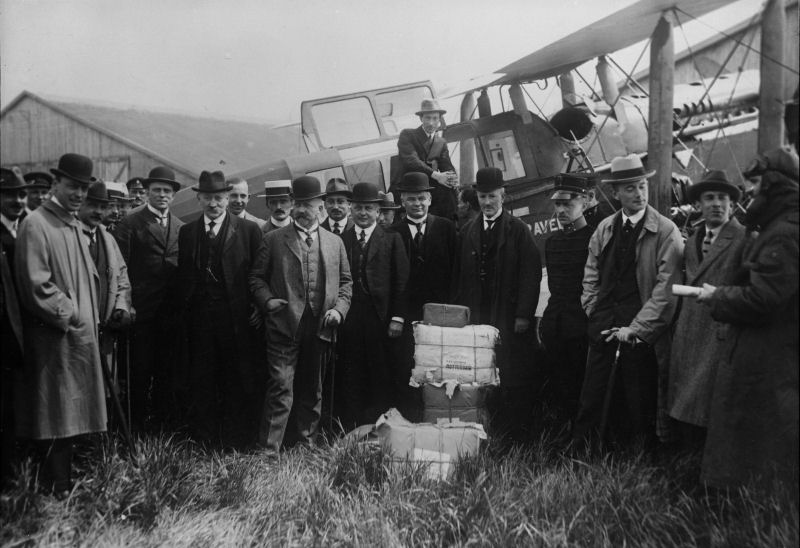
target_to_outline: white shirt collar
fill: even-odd
[[[329,217],[329,224],[332,230],[338,222],[338,226],[343,232],[347,226],[347,225],[349,219],[349,215],[344,217],[345,218],[339,221],[335,221]]]
[[[495,221],[501,216],[503,212],[502,208],[492,217],[487,217],[484,213],[483,218],[484,222],[487,221]]]
[[[270,217],[269,221],[270,221],[272,225],[279,228],[287,226],[292,222],[291,217],[287,216],[283,221],[279,221],[274,218],[275,217]]]
[[[408,223],[412,238],[416,235],[417,231],[419,231],[424,235],[426,232],[427,220],[428,214],[426,213],[421,219],[417,219],[409,217],[407,217]]]
[[[148,202],[146,204],[147,209],[157,217],[160,218],[164,218],[168,217],[169,213],[168,209],[163,213],[156,209]]]
[[[214,228],[215,234],[218,233],[219,228],[225,220],[226,213],[225,211],[217,218],[213,220],[215,224]],[[212,220],[204,214],[204,223],[207,232],[209,224]]]
[[[644,208],[632,216],[627,216],[622,210],[622,224],[624,225],[628,219],[633,225],[637,225],[640,220],[644,217],[647,208]]]
[[[309,237],[313,240],[315,240],[318,232],[319,232],[319,225],[316,221],[311,228],[307,229],[298,224],[299,223],[294,222],[294,226],[297,232],[299,238],[304,241]]]
[[[722,230],[730,222],[730,218],[726,223],[715,228],[711,228],[707,225],[705,225],[705,230],[706,236],[711,230],[712,235],[711,242],[713,243],[717,238]]]
[[[364,229],[356,225],[354,226],[356,234],[356,240],[358,241],[360,238],[360,233],[363,231],[365,234],[365,240],[368,242],[378,223],[374,223],[369,227]]]
[[[19,226],[19,218],[13,221],[12,221],[2,214],[0,214],[0,220],[4,226],[8,229],[11,233],[16,239],[16,232]]]

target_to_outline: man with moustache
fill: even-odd
[[[229,193],[233,187],[221,171],[202,171],[198,186],[193,187],[203,214],[179,229],[178,285],[188,330],[189,363],[188,382],[190,391],[189,422],[192,434],[199,440],[241,447],[250,442],[254,429],[251,422],[256,411],[252,404],[256,387],[254,381],[251,332],[249,322],[252,314],[247,283],[247,277],[261,242],[262,234],[257,224],[230,213]]]
[[[26,214],[36,209],[48,198],[53,181],[53,177],[49,174],[44,172],[31,172],[24,175],[24,179],[28,184],[28,189]]]
[[[237,177],[227,181],[230,186],[228,210],[231,214],[240,218],[251,221],[257,224],[259,228],[264,228],[266,221],[255,216],[246,211],[247,206],[250,198],[249,187],[246,180]]]
[[[449,220],[455,219],[457,209],[456,192],[457,183],[454,167],[451,161],[446,141],[436,133],[441,128],[446,111],[440,108],[436,99],[424,99],[417,114],[422,124],[415,129],[403,129],[398,136],[398,148],[399,168],[392,176],[392,191],[397,191],[395,187],[406,173],[415,172],[423,173],[429,179],[431,198],[430,213]]]
[[[502,208],[506,196],[502,172],[493,166],[477,170],[475,187],[482,214],[464,227],[461,233],[454,277],[456,290],[455,302],[470,308],[470,323],[492,325],[499,330],[502,343],[496,349],[500,380],[501,405],[496,422],[499,431],[512,443],[529,442],[529,428],[532,421],[536,374],[533,357],[536,342],[534,317],[538,302],[542,270],[541,259],[528,226]]]
[[[588,319],[589,350],[579,409],[573,429],[573,441],[582,446],[602,438],[604,402],[610,385],[613,389],[607,422],[613,440],[625,443],[639,436],[650,446],[657,436],[665,441],[669,436],[666,408],[666,379],[669,366],[670,328],[676,304],[670,287],[681,280],[682,238],[675,224],[648,205],[648,180],[655,172],[645,170],[639,157],[632,154],[612,159],[610,178],[603,181],[610,184],[613,197],[620,202],[622,210],[601,222],[591,237],[583,281],[582,304]],[[612,366],[616,359],[619,367],[614,382],[610,381]]]
[[[130,212],[130,208],[132,201],[129,197],[127,188],[124,183],[116,182],[107,182],[106,186],[109,199],[109,207],[106,217],[103,222],[109,232],[113,232],[119,222]]]
[[[346,230],[352,228],[353,224],[350,214],[352,193],[347,183],[344,179],[336,178],[329,180],[326,186],[326,195],[324,204],[327,214],[327,218],[321,223],[321,227],[332,232],[337,235],[341,236]]]
[[[346,430],[362,424],[374,423],[382,413],[395,406],[399,389],[408,384],[408,376],[403,384],[396,386],[397,375],[394,369],[395,360],[389,344],[390,340],[399,338],[404,329],[406,310],[405,293],[409,269],[408,260],[400,235],[394,232],[386,232],[377,223],[381,201],[376,184],[361,182],[354,185],[351,212],[355,225],[342,235],[354,284],[349,314],[341,329],[338,378],[336,394],[341,394],[341,418]]]
[[[144,184],[146,178],[140,177],[134,177],[127,181],[126,185],[128,189],[129,195],[132,201],[132,208],[137,208],[145,205],[147,201],[147,191]]]
[[[586,332],[586,318],[581,305],[582,282],[589,241],[593,232],[583,215],[588,203],[589,181],[583,174],[562,173],[556,177],[554,192],[551,196],[560,230],[552,234],[545,242],[545,259],[550,296],[541,321],[540,332],[546,355],[553,388],[550,400],[555,408],[571,421],[577,411],[588,347]]]
[[[342,239],[319,227],[318,212],[325,195],[318,180],[311,176],[302,176],[292,181],[292,191],[295,203],[292,212],[293,224],[266,234],[249,276],[251,296],[264,316],[267,338],[267,387],[259,443],[273,457],[282,446],[294,443],[311,444],[317,431],[322,407],[322,387],[326,364],[334,331],[344,320],[349,309],[352,291],[352,281],[346,252]]]
[[[291,223],[290,213],[294,204],[291,193],[291,181],[287,180],[277,180],[265,182],[265,193],[256,197],[265,197],[267,208],[270,214],[261,231],[266,234],[273,230],[287,226]]]
[[[79,154],[69,153],[62,156],[53,172],[55,176],[52,198],[33,211],[20,226],[15,257],[16,280],[23,312],[25,362],[15,400],[15,417],[18,436],[37,441],[43,455],[38,482],[48,491],[52,491],[60,498],[67,496],[71,487],[72,444],[76,436],[105,431],[107,418],[97,327],[100,321],[98,310],[97,270],[93,263],[77,214],[92,182],[92,160]]]
[[[156,423],[165,421],[171,411],[173,396],[171,386],[179,333],[176,280],[178,253],[178,231],[183,224],[168,208],[180,186],[172,169],[159,166],[152,169],[144,181],[147,203],[131,213],[117,225],[114,234],[129,270],[128,274],[131,282],[133,306],[136,310],[136,321],[130,333],[131,359],[131,422],[134,429],[143,430],[151,413]],[[135,189],[135,184],[131,184],[131,193]]]

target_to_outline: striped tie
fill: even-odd
[[[704,257],[706,256],[709,251],[713,241],[713,237],[714,235],[712,230],[708,230],[702,243],[702,253]]]

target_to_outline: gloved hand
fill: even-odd
[[[126,329],[131,325],[132,321],[130,313],[128,311],[121,309],[115,309],[107,323],[109,329],[119,331]]]

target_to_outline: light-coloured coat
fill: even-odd
[[[100,363],[96,282],[98,274],[83,236],[79,221],[53,201],[48,201],[30,214],[20,229],[16,250],[15,267],[20,299],[25,317],[24,341],[26,359],[16,414],[18,435],[34,439],[64,438],[87,433],[105,431],[107,420],[103,380]]]
[[[109,320],[113,312],[118,309],[132,314],[131,287],[127,272],[127,266],[115,238],[108,232],[106,228],[101,225],[97,228],[99,239],[104,245],[107,268],[105,273],[99,272],[98,275],[105,275],[107,279],[107,287],[108,293],[105,310],[100,311],[100,321],[103,325]],[[104,334],[101,338],[101,351],[107,354],[112,351],[113,337]]]
[[[240,218],[242,219],[251,221],[257,224],[260,229],[263,229],[266,222],[265,220],[258,217],[250,213],[245,210]]]
[[[729,354],[732,342],[729,325],[713,320],[709,307],[691,298],[683,298],[672,339],[671,362],[669,374],[668,408],[670,416],[683,422],[703,427],[707,426],[714,384],[718,365]],[[701,287],[705,283],[716,286],[729,285],[740,264],[745,237],[745,228],[734,218],[722,228],[702,261],[698,245],[705,237],[705,229],[698,230],[687,241],[684,256],[686,285]]]
[[[667,395],[667,381],[671,340],[669,328],[673,318],[677,302],[671,291],[672,284],[681,282],[682,276],[681,271],[683,252],[683,243],[679,230],[671,220],[659,214],[655,209],[648,205],[646,209],[643,227],[636,242],[636,278],[642,306],[629,326],[636,336],[654,347],[659,369],[658,376],[657,435],[662,439],[668,438]],[[600,286],[599,259],[613,236],[613,226],[620,211],[600,222],[589,243],[589,253],[584,273],[581,302],[588,318],[596,306]]]

